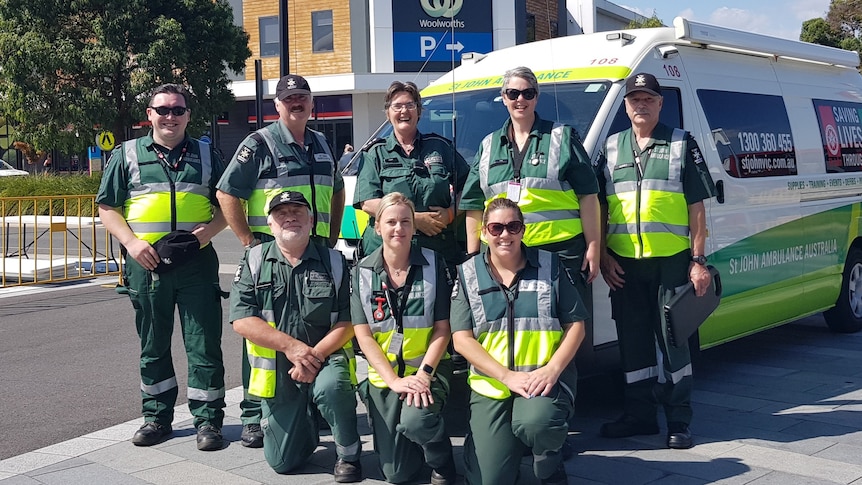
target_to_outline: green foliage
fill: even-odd
[[[833,29],[825,19],[821,18],[815,18],[803,22],[800,37],[801,41],[834,47],[840,47],[842,36],[841,32]]]
[[[662,20],[660,20],[654,11],[652,16],[641,21],[639,20],[632,20],[626,27],[626,29],[654,28],[659,27],[663,27],[665,26]]]
[[[0,113],[15,121],[10,124],[13,138],[33,145],[37,149],[79,152],[92,143],[96,133],[104,129],[112,130],[120,143],[132,122],[144,119],[148,91],[159,84],[173,82],[187,85],[195,95],[190,107],[193,111],[191,133],[200,132],[205,121],[228,108],[234,99],[228,88],[227,69],[239,73],[250,54],[247,33],[234,24],[231,7],[226,0],[0,0]]]
[[[80,216],[97,216],[97,208],[93,203],[94,197],[98,190],[101,179],[101,172],[91,175],[78,174],[66,176],[46,175],[40,175],[17,177],[0,177],[0,209],[4,216],[34,215],[34,204],[38,209],[36,215],[57,215]],[[51,200],[43,199],[43,197],[51,197]],[[62,196],[80,196],[85,197],[64,197]],[[19,197],[24,199],[11,199]]]

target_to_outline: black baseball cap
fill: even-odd
[[[271,213],[277,206],[284,204],[300,204],[310,208],[311,207],[309,203],[301,192],[287,190],[273,197],[269,202],[267,214]]]
[[[625,97],[635,92],[642,91],[654,96],[661,96],[661,88],[656,78],[652,74],[646,73],[638,73],[633,75],[626,80],[626,90]]]
[[[289,75],[284,76],[278,81],[276,89],[276,98],[282,100],[292,95],[299,94],[306,94],[310,95],[311,91],[308,83],[302,76],[289,74]]]

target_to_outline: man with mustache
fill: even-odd
[[[339,234],[344,204],[344,184],[328,142],[322,133],[306,128],[314,105],[308,82],[301,76],[291,74],[280,78],[276,88],[275,108],[279,115],[278,121],[251,133],[239,146],[217,186],[217,196],[228,224],[246,249],[273,239],[266,221],[266,203],[275,195],[287,189],[302,193],[311,205],[312,212],[311,241],[324,246],[334,247]],[[247,394],[250,369],[244,344],[243,355],[243,387],[246,392],[241,404],[243,429],[241,438],[242,446],[257,448],[263,447],[263,433],[260,427],[260,402]]]
[[[670,448],[685,449],[693,445],[690,431],[692,378],[689,349],[686,342],[676,348],[668,343],[662,309],[677,289],[691,280],[698,296],[704,296],[710,284],[710,274],[706,267],[705,245],[706,231],[704,200],[713,196],[714,185],[697,143],[689,133],[681,129],[673,129],[659,122],[663,99],[658,81],[649,73],[638,73],[627,79],[624,104],[633,127],[608,137],[598,172],[605,235],[601,258],[601,272],[611,291],[612,314],[616,322],[622,366],[626,379],[624,413],[617,421],[603,424],[600,435],[610,438],[658,434],[657,411],[659,401],[663,405],[668,425],[666,445]]]
[[[318,422],[309,410],[317,409],[332,429],[337,458],[334,468],[334,480],[338,483],[350,483],[363,480],[360,461],[361,443],[357,429],[356,404],[350,360],[343,347],[353,336],[349,304],[349,277],[346,262],[339,252],[308,241],[314,214],[307,199],[298,191],[286,191],[274,196],[269,204],[267,221],[275,240],[249,249],[236,273],[231,290],[230,320],[235,330],[248,340],[253,364],[248,392],[263,399],[264,457],[276,473],[289,473],[306,462],[318,445]]]

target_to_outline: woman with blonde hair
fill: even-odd
[[[453,484],[456,477],[451,445],[440,413],[448,393],[452,369],[451,359],[446,351],[450,336],[449,317],[451,283],[442,257],[433,250],[412,245],[415,219],[413,203],[401,193],[395,192],[382,197],[377,207],[374,230],[382,241],[381,246],[359,262],[354,273],[351,309],[356,338],[369,364],[367,380],[360,384],[360,393],[366,403],[373,428],[375,448],[379,456],[381,469],[387,481],[397,484],[413,479],[425,462],[432,468],[431,483],[437,485]]]

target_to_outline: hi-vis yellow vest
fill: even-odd
[[[609,214],[608,221],[607,246],[618,255],[630,258],[644,258],[670,256],[690,248],[688,206],[683,192],[682,169],[685,159],[684,155],[686,131],[674,128],[667,158],[651,156],[649,160],[641,160],[644,172],[639,181],[638,171],[632,150],[631,129],[610,136],[606,143],[607,164],[605,169],[606,189]]]
[[[245,340],[249,363],[251,368],[248,392],[252,395],[263,398],[271,398],[275,396],[277,376],[276,355],[276,350],[255,344],[249,340]],[[265,285],[272,282],[272,270],[270,264],[263,265],[263,248],[272,246],[273,242],[258,245],[248,250],[247,262],[252,280],[255,288],[265,286],[271,289],[271,285]],[[343,275],[343,267],[340,252],[330,249],[326,249],[329,256],[328,263],[335,291],[335,302],[338,302],[338,294]],[[277,327],[272,295],[272,291],[256,292],[260,309],[261,316],[273,328]],[[351,380],[356,385],[356,362],[351,340],[342,349],[349,361]],[[338,317],[338,312],[333,310],[330,314],[330,324],[336,325]]]
[[[313,130],[309,130],[315,136],[317,143],[324,148],[325,154],[315,153],[314,157],[321,156],[330,160],[311,160],[309,165],[297,173],[286,170],[274,179],[259,179],[247,203],[248,224],[252,232],[272,234],[266,221],[268,201],[273,197],[288,189],[302,193],[309,202],[317,220],[311,231],[312,236],[328,238],[330,234],[330,218],[334,179],[336,164],[327,142],[323,134]],[[271,154],[274,165],[278,165],[285,156],[279,147],[269,126],[254,132],[262,137]]]
[[[552,277],[559,274],[559,263],[550,252],[538,250],[540,268],[525,270],[518,282],[517,299],[510,299],[489,272],[483,254],[472,258],[459,267],[462,288],[472,310],[474,323],[473,334],[479,343],[498,363],[514,371],[528,372],[540,368],[548,363],[559,346],[564,333],[559,321],[554,303],[558,298]],[[488,398],[500,400],[510,397],[511,392],[504,384],[471,366],[467,382],[474,391]]]
[[[159,159],[149,163],[140,163],[136,140],[123,141],[123,149],[131,186],[128,199],[124,202],[124,217],[135,236],[152,244],[174,229],[190,231],[198,224],[210,222],[213,216],[210,198],[210,180],[212,176],[212,165],[210,145],[196,140],[189,140],[189,144],[197,143],[199,148],[200,164],[200,180],[184,180],[187,173],[185,164],[189,163],[187,157],[180,173],[179,181],[172,183]],[[172,229],[172,203],[176,208],[176,224]]]
[[[422,266],[422,278],[413,280],[402,321],[404,339],[402,343],[401,352],[405,368],[399,377],[415,374],[423,360],[433,332],[435,299],[437,286],[436,252],[422,247],[422,253],[429,264]],[[378,321],[372,317],[377,307],[374,303],[375,293],[382,291],[382,282],[379,276],[370,268],[358,266],[359,276],[359,290],[364,314],[372,334],[392,367],[396,368],[398,364],[398,354],[388,352],[393,336],[397,331],[396,321],[388,304],[384,306],[385,310],[385,319]],[[387,387],[384,381],[373,367],[369,366],[368,371],[369,382],[376,387],[381,388]]]
[[[523,242],[529,246],[538,246],[568,240],[581,234],[583,230],[579,209],[579,200],[570,184],[561,178],[561,152],[563,144],[570,143],[569,137],[572,131],[566,125],[554,123],[550,136],[543,136],[537,151],[547,154],[547,172],[545,177],[536,177],[522,176],[520,180],[521,187],[518,205],[524,216],[525,228]],[[489,172],[493,154],[495,150],[494,144],[497,132],[485,136],[482,142],[482,154],[478,163],[480,185],[485,197],[485,209],[493,199],[507,197],[510,181],[505,180],[489,184]],[[527,170],[530,161],[525,159],[522,171]]]

